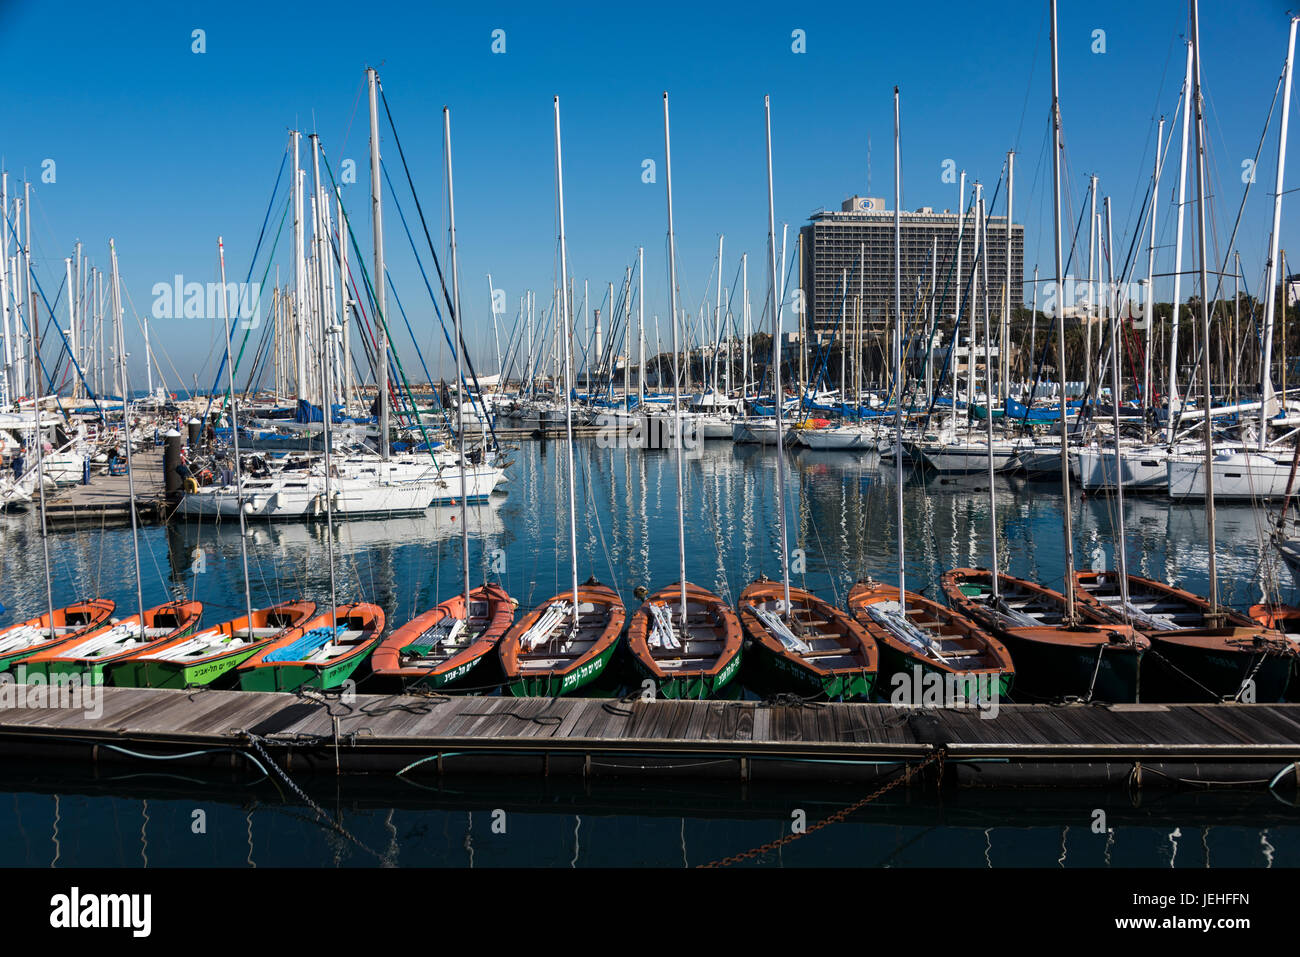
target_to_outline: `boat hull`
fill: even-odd
[[[500,585],[488,584],[472,590],[470,594],[470,602],[487,602],[488,612],[483,630],[469,645],[434,666],[403,664],[402,651],[448,616],[461,617],[465,616],[465,602],[463,594],[453,596],[394,631],[377,646],[371,658],[371,671],[377,677],[398,681],[404,687],[442,688],[455,685],[477,670],[483,661],[496,651],[497,644],[515,619],[515,603]]]
[[[574,692],[596,680],[604,671],[614,653],[626,619],[626,613],[621,600],[611,588],[590,581],[578,588],[579,617],[604,614],[604,620],[597,619],[588,646],[579,656],[562,656],[535,654],[521,650],[521,639],[553,603],[572,600],[572,592],[558,594],[539,605],[515,623],[497,645],[506,689],[516,697],[555,697]]]

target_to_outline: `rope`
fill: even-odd
[[[363,843],[331,816],[291,779],[271,758],[262,745],[263,738],[249,731],[241,731],[255,750],[265,759],[267,763],[294,793],[336,832],[362,850],[373,856],[385,866],[392,866],[388,857],[375,851]]]
[[[940,747],[921,763],[909,767],[907,771],[888,782],[858,801],[832,814],[826,818],[810,826],[804,831],[787,835],[745,852],[699,866],[701,868],[724,867],[774,850],[834,823],[839,823],[867,804],[896,787],[908,781],[927,766],[937,761],[941,780],[944,757],[947,749]]]

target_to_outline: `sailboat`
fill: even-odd
[[[182,636],[161,642],[114,660],[106,669],[109,683],[116,686],[166,688],[184,688],[212,684],[258,651],[280,638],[303,627],[316,612],[316,603],[308,601],[291,601],[266,608],[189,636]]]
[[[376,648],[371,664],[372,674],[401,681],[403,685],[419,684],[429,687],[441,687],[461,679],[496,649],[496,645],[515,618],[515,604],[502,586],[490,583],[471,590],[469,552],[468,503],[473,497],[468,488],[465,441],[465,403],[457,402],[457,424],[459,489],[452,492],[459,498],[461,551],[464,590],[396,630]],[[444,145],[450,218],[452,297],[451,308],[454,324],[457,383],[463,383],[463,344],[452,174],[449,111],[444,107]]]
[[[27,657],[69,643],[108,621],[115,608],[115,602],[107,599],[91,599],[60,608],[27,621],[10,626],[0,631],[0,671],[7,670]]]
[[[1043,698],[1070,696],[1124,702],[1138,699],[1140,662],[1151,644],[1129,625],[1110,623],[1099,610],[1075,599],[1073,535],[1068,457],[1068,405],[1062,400],[1059,410],[1061,419],[1060,478],[1062,484],[1065,573],[1065,594],[999,571],[995,558],[994,569],[957,568],[942,575],[941,586],[949,605],[993,634],[1008,646],[1017,668],[1017,687],[1027,695]],[[1064,278],[1061,226],[1061,123],[1059,100],[1056,2],[1050,4],[1055,271],[1058,290]],[[1064,312],[1057,308],[1057,363],[1061,397],[1064,401],[1065,353]]]
[[[334,553],[333,495],[325,497],[326,540],[330,593],[328,610],[270,643],[238,666],[236,674],[241,690],[272,691],[294,691],[305,686],[325,690],[339,686],[350,677],[376,648],[385,628],[385,614],[377,604],[357,602],[338,605]],[[382,316],[384,305],[384,274],[382,248],[382,217],[379,189],[379,156],[376,101],[377,73],[368,68],[373,228],[376,256],[375,285],[376,309]],[[326,374],[331,358],[329,329],[322,327],[316,356],[326,409],[332,408],[332,377]],[[324,472],[331,476],[331,415],[323,416]],[[316,135],[312,133],[313,188],[320,188],[320,148]],[[383,398],[381,422],[382,449],[388,449],[386,402]],[[322,302],[328,297],[323,271],[318,271],[319,292]],[[381,383],[386,379],[386,369],[382,366]],[[325,233],[317,222],[317,234]]]
[[[1074,603],[1075,621],[1070,621],[1067,597],[1051,589],[1004,573],[997,574],[997,594],[993,593],[993,575],[985,569],[959,568],[943,574],[941,584],[947,603],[960,614],[973,621],[1006,644],[1015,663],[1017,687],[1030,696],[1041,698],[1072,696],[1116,702],[1130,702],[1138,699],[1140,664],[1151,643],[1131,626],[1117,623],[1083,601]]]
[[[1014,676],[1013,662],[1005,645],[988,635],[973,622],[940,603],[905,590],[905,529],[903,519],[904,470],[896,468],[898,584],[892,587],[865,578],[849,592],[847,605],[850,612],[876,642],[881,652],[882,674],[909,674],[918,666],[922,672],[957,677],[969,692],[1000,697],[1009,694]],[[894,375],[899,397],[903,392],[901,275],[901,178],[899,90],[895,86],[895,228],[894,273],[895,297]],[[902,446],[902,401],[898,402],[895,418],[895,443]],[[985,308],[985,337],[988,342],[988,312]],[[982,199],[979,218],[984,221]],[[990,481],[990,502],[994,492]],[[984,258],[986,279],[988,260]]]
[[[785,472],[781,403],[776,401],[775,418],[779,546],[782,562],[782,582],[773,582],[762,576],[743,590],[736,606],[749,645],[746,658],[759,681],[780,688],[791,688],[836,700],[869,700],[875,685],[878,660],[876,643],[861,626],[841,610],[803,589],[790,586],[785,511]],[[780,364],[781,311],[778,302],[779,277],[776,257],[770,113],[770,98],[765,96],[769,220],[770,302],[773,327],[773,394],[781,397]]]
[[[659,693],[668,698],[707,698],[721,689],[735,676],[741,663],[742,639],[740,623],[731,608],[715,594],[687,580],[684,511],[683,433],[679,369],[674,368],[674,443],[676,450],[679,580],[649,596],[633,616],[628,629],[628,645],[637,671],[655,683]],[[673,219],[668,97],[664,92],[665,160],[667,190],[669,276],[674,367],[679,354],[677,281]]]
[[[69,642],[63,642],[24,659],[28,681],[38,675],[48,678],[54,675],[79,675],[88,680],[101,684],[108,667],[147,648],[159,647],[165,642],[189,636],[199,624],[203,605],[196,601],[177,600],[163,604],[120,620],[110,622]]]
[[[1172,585],[1134,575],[1127,575],[1127,601],[1122,594],[1116,572],[1076,572],[1075,577],[1083,600],[1102,608],[1109,620],[1129,622],[1150,640],[1155,653],[1144,677],[1143,694],[1149,700],[1194,701],[1237,697],[1246,678],[1254,680],[1256,701],[1279,701],[1285,695],[1300,648],[1279,631],[1272,630],[1251,616],[1220,606],[1215,613],[1209,601]]]
[[[131,520],[137,606],[137,613],[121,620],[112,620],[70,642],[60,642],[25,659],[28,681],[37,676],[78,675],[94,683],[102,683],[107,666],[138,652],[142,646],[155,647],[171,639],[188,636],[199,624],[204,606],[198,601],[174,600],[148,610],[144,609],[139,554],[137,509],[129,508]],[[111,280],[110,289],[115,331],[119,378],[122,386],[123,435],[127,461],[128,499],[135,502],[132,460],[131,407],[125,397],[130,395],[127,371],[117,255],[114,241],[110,238]]]
[[[373,650],[385,627],[385,614],[379,606],[367,603],[352,603],[343,605],[335,605],[262,648],[237,667],[236,673],[240,689],[247,691],[295,691],[303,687],[326,690],[337,687],[349,678]]]
[[[508,630],[497,646],[507,688],[516,696],[556,696],[576,690],[599,676],[611,659],[627,615],[617,592],[591,578],[582,587],[578,584],[575,481],[572,416],[573,381],[570,348],[562,348],[564,372],[569,541],[572,588],[553,597],[526,614]],[[559,97],[554,98],[557,198],[559,228],[562,343],[568,343],[572,334],[564,218],[563,184]]]
[[[1298,20],[1292,17],[1282,79],[1283,93],[1270,238],[1265,286],[1261,344],[1258,420],[1242,431],[1247,438],[1242,448],[1213,448],[1213,431],[1210,427],[1209,349],[1204,350],[1205,456],[1171,456],[1168,461],[1168,487],[1170,498],[1182,499],[1194,496],[1258,501],[1284,498],[1292,478],[1292,450],[1273,443],[1270,429],[1275,425],[1294,430],[1295,420],[1282,415],[1271,379],[1272,354],[1279,271],[1279,253],[1284,177],[1291,93],[1291,81]],[[1204,198],[1203,114],[1197,113],[1198,188]],[[1204,257],[1204,214],[1198,210],[1202,261]],[[1201,261],[1202,299],[1206,296],[1207,265]],[[1199,52],[1197,48],[1196,89],[1199,97],[1200,83]],[[1208,330],[1208,311],[1203,309],[1203,330]],[[1254,429],[1256,441],[1249,441],[1249,432]],[[1295,439],[1297,433],[1288,430],[1287,437]],[[1196,6],[1193,2],[1193,20],[1196,16]]]

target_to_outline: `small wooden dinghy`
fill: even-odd
[[[804,695],[822,694],[832,700],[869,700],[875,685],[878,668],[878,648],[865,629],[847,614],[805,590],[790,586],[790,616],[782,616],[783,584],[761,577],[744,589],[738,602],[739,619],[750,642],[746,659],[761,684],[768,687]]]
[[[743,641],[742,629],[735,613],[722,599],[705,589],[690,583],[686,584],[686,625],[683,631],[681,619],[681,583],[674,583],[650,595],[629,622],[627,641],[638,674],[655,682],[658,696],[673,699],[705,699],[718,692],[734,678],[740,666]]]
[[[30,656],[68,643],[107,622],[115,608],[115,602],[107,599],[91,599],[53,610],[54,626],[51,630],[49,612],[28,621],[10,626],[0,631],[0,672],[5,671],[18,662]]]
[[[325,690],[339,686],[350,677],[376,646],[384,630],[385,614],[379,606],[366,603],[353,603],[334,607],[332,616],[328,611],[319,615],[258,651],[237,668],[240,689],[252,691],[294,691],[303,687]]]
[[[1220,605],[1217,618],[1212,616],[1209,600],[1172,585],[1130,574],[1127,579],[1129,598],[1124,606],[1118,571],[1097,572],[1075,572],[1080,596],[1115,621],[1132,621],[1133,627],[1152,641],[1153,650],[1144,679],[1144,696],[1149,700],[1194,702],[1239,697],[1247,678],[1254,682],[1254,701],[1275,702],[1285,697],[1297,656],[1297,644],[1245,614]]]
[[[1060,593],[1037,584],[1005,574],[998,574],[998,601],[993,600],[992,573],[986,569],[958,568],[943,574],[940,585],[950,606],[1006,643],[1016,665],[1017,687],[1021,695],[1045,699],[1070,696],[1114,702],[1138,701],[1141,662],[1151,643],[1128,625],[1111,621],[1097,608],[1080,597],[1075,604],[1077,621],[1071,625],[1066,622],[1066,597]]]
[[[860,582],[850,591],[847,602],[848,610],[876,641],[880,649],[882,683],[901,673],[911,675],[916,667],[924,674],[936,673],[951,681],[968,701],[981,694],[990,694],[1003,698],[1009,695],[1015,675],[1012,657],[1005,645],[967,618],[941,603],[909,591],[905,593],[907,611],[906,618],[902,616],[898,588],[867,579]]]
[[[464,592],[453,596],[394,631],[377,646],[371,658],[371,672],[377,676],[397,680],[404,686],[443,687],[464,677],[492,652],[515,619],[516,605],[502,586],[494,584],[486,584],[471,591],[467,610]]]
[[[535,608],[512,625],[498,644],[500,660],[507,688],[517,697],[553,697],[571,692],[591,682],[603,671],[613,653],[626,619],[625,608],[617,593],[592,578],[578,589],[578,627],[575,634],[572,618],[573,591],[562,592]]]
[[[251,626],[248,615],[186,637],[179,637],[120,659],[108,669],[108,681],[115,686],[166,688],[183,688],[210,684],[228,673],[259,650],[305,624],[316,611],[316,603],[308,601],[282,603],[253,612]]]
[[[88,681],[101,682],[108,667],[143,650],[192,634],[199,624],[203,607],[199,601],[172,601],[144,611],[142,628],[140,613],[110,622],[77,638],[24,659],[29,679],[35,675],[80,675]]]

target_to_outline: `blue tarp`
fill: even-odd
[[[343,626],[335,628],[325,627],[312,629],[283,647],[267,654],[263,660],[268,663],[300,661],[307,656],[317,651],[344,631]]]
[[[300,424],[308,423],[323,422],[323,413],[320,407],[314,405],[303,399],[299,399],[293,421]],[[378,420],[373,417],[361,417],[349,415],[344,405],[338,404],[332,404],[331,421],[335,423],[350,422],[361,424],[371,424]]]

